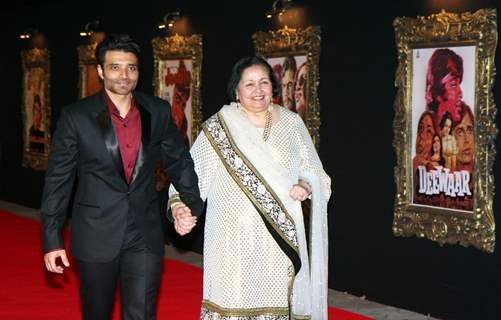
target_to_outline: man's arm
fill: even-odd
[[[61,234],[61,228],[65,219],[74,181],[78,156],[77,138],[74,123],[68,114],[63,110],[53,137],[52,148],[49,158],[48,167],[45,177],[45,184],[42,198],[41,215],[42,227],[43,249],[47,256],[54,256],[52,260],[58,257],[62,258],[64,263],[66,256],[63,258],[60,251],[64,251],[64,243]]]
[[[181,201],[188,206],[194,216],[200,216],[203,209],[203,203],[201,199],[198,184],[198,178],[195,172],[193,160],[190,155],[188,147],[185,145],[177,128],[173,123],[169,113],[168,122],[163,134],[161,145],[161,151],[163,163],[166,170],[167,174],[174,185],[179,195]]]

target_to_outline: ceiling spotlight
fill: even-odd
[[[82,31],[80,31],[80,36],[85,37],[90,36],[98,29],[99,25],[100,22],[97,20],[96,21],[92,21],[87,23]]]
[[[19,35],[19,38],[23,40],[28,40],[29,38],[29,45],[31,48],[35,48],[40,49],[46,48],[47,44],[47,40],[44,34],[39,31],[39,30],[32,28],[28,28]]]
[[[39,33],[38,29],[30,28],[22,32],[19,36],[20,39],[29,39],[35,35]]]
[[[292,7],[292,0],[275,0],[272,5],[272,9],[266,12],[266,18],[270,19],[275,15],[277,15],[282,16],[286,11]]]
[[[168,27],[169,29],[173,27],[176,22],[180,19],[180,12],[178,9],[177,11],[169,12],[165,14],[158,26],[159,29],[164,29]]]

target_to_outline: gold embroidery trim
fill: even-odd
[[[210,311],[215,312],[223,316],[229,317],[254,316],[267,315],[265,314],[276,315],[289,315],[289,308],[285,307],[272,307],[250,308],[246,309],[240,308],[225,308],[218,305],[208,300],[202,300],[202,307]]]
[[[260,181],[278,204],[288,220],[295,226],[294,221],[290,216],[280,199],[264,179],[238,148],[233,140],[225,123],[219,113],[216,115],[220,124],[228,139],[234,152],[241,158],[244,163]],[[268,215],[260,203],[256,200],[254,195],[243,185],[239,177],[234,173],[232,168],[228,165],[224,156],[219,153],[221,152],[216,152],[225,166],[230,175],[241,189],[253,203],[263,214],[270,224],[281,236],[297,253],[299,256],[299,251],[298,246],[293,243],[288,237],[284,235],[282,230],[276,226],[276,222]],[[215,150],[219,150],[217,143],[208,130],[205,124],[203,126],[204,133]],[[296,232],[296,238],[297,236],[297,230]]]

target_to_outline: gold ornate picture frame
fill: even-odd
[[[279,96],[274,102],[298,113],[303,119],[309,131],[316,148],[319,149],[320,139],[319,128],[321,123],[320,116],[320,105],[318,96],[319,76],[319,65],[321,42],[321,31],[319,26],[312,26],[302,29],[294,29],[286,26],[282,29],[266,32],[257,32],[252,35],[256,54],[269,62],[280,85]]]
[[[97,71],[97,59],[95,55],[96,46],[105,38],[105,33],[101,32],[91,33],[87,44],[80,45],[77,47],[79,67],[79,82],[78,80],[79,95],[79,99],[95,94],[102,89],[102,84]]]
[[[168,37],[156,37],[152,41],[154,60],[154,78],[153,83],[155,95],[167,101],[171,104],[173,119],[176,125],[180,130],[187,144],[192,145],[201,129],[202,114],[201,111],[201,75],[203,48],[201,35],[182,36],[176,35]]]
[[[483,9],[473,13],[456,14],[443,12],[424,17],[394,19],[399,64],[395,76],[395,84],[398,89],[394,107],[394,146],[397,158],[395,170],[396,194],[394,212],[393,233],[398,236],[416,236],[430,239],[442,245],[458,243],[464,246],[473,246],[487,252],[493,252],[495,245],[495,224],[493,212],[494,180],[492,168],[496,151],[494,141],[497,131],[495,123],[496,110],[492,91],[495,70],[494,59],[497,42],[496,11],[492,9]]]
[[[51,121],[50,88],[50,53],[46,46],[45,38],[42,34],[38,34],[33,37],[33,49],[21,50],[21,58],[23,74],[22,79],[22,104],[21,108],[23,123],[23,153],[22,166],[38,170],[45,170],[47,166],[51,135],[50,126]]]

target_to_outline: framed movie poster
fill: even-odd
[[[201,35],[193,35],[189,37],[176,35],[169,37],[157,37],[152,40],[154,59],[154,80],[153,82],[155,95],[169,102],[171,106],[171,111],[174,122],[179,129],[187,145],[191,145],[200,131],[201,127],[201,98],[200,94],[201,76],[202,54],[202,39]]]
[[[304,29],[294,29],[286,27],[276,31],[253,33],[253,38],[256,54],[266,59],[270,64],[279,83],[279,95],[275,98],[274,102],[298,113],[303,119],[317,148],[319,147],[320,107],[317,93],[319,81],[319,63],[321,36],[320,27],[311,26]]]
[[[494,188],[492,169],[495,152],[494,139],[497,132],[494,121],[495,109],[492,93],[494,74],[494,56],[497,43],[496,14],[495,10],[481,10],[474,13],[453,14],[444,12],[426,17],[412,18],[397,18],[394,23],[399,60],[395,83],[398,89],[395,105],[394,134],[394,144],[397,156],[397,166],[394,171],[397,189],[393,230],[396,235],[425,237],[440,243],[459,243],[465,246],[471,245],[488,252],[493,252],[495,243],[495,226],[492,205]]]
[[[50,120],[51,116],[50,97],[50,55],[49,51],[46,47],[46,42],[45,37],[39,33],[32,37],[33,48],[21,51],[22,71],[23,69],[22,82],[22,97],[23,139],[23,156],[22,165],[37,170],[45,170],[47,166],[48,156],[50,149]]]
[[[88,44],[81,45],[77,47],[79,63],[79,98],[83,98],[95,94],[101,90],[102,84],[97,71],[97,60],[95,53],[96,48],[99,43],[105,39],[105,32],[93,32],[88,38]]]
[[[156,37],[152,41],[154,60],[154,76],[153,83],[155,95],[169,102],[171,106],[171,112],[174,123],[179,129],[186,144],[190,146],[192,145],[201,129],[202,120],[201,105],[201,91],[202,41],[201,35],[192,35],[188,37],[183,36],[177,35],[166,37]],[[163,169],[162,165],[158,163],[155,171],[157,183],[156,189],[159,191],[167,189],[169,184],[169,180]]]

